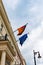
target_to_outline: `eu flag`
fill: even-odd
[[[23,36],[19,38],[21,46],[22,46],[22,45],[26,39],[27,38],[27,34],[24,34]]]

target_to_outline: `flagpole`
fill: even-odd
[[[30,32],[26,33],[29,34],[29,33]]]
[[[28,24],[27,22],[26,25]]]
[[[15,42],[15,43],[19,41],[19,39]]]
[[[17,31],[17,28],[14,32],[13,30],[13,33]]]

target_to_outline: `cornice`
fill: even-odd
[[[0,45],[7,45],[9,48],[13,56],[16,56],[16,54],[12,46],[9,41],[5,40],[1,40],[0,43]]]

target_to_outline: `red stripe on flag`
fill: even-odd
[[[26,27],[26,25],[23,26],[17,29],[18,30],[18,34],[16,35],[21,35],[24,31]]]

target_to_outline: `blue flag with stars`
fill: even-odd
[[[22,46],[22,45],[28,36],[26,35],[28,34],[24,34],[23,36],[19,38],[21,46]]]

